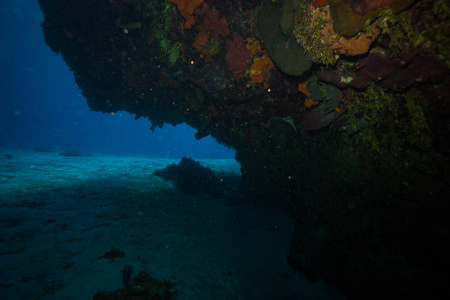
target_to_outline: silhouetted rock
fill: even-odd
[[[161,177],[167,180],[173,180],[176,187],[182,192],[189,194],[197,194],[200,190],[208,192],[213,192],[218,186],[219,180],[211,169],[207,167],[201,166],[199,162],[184,156],[178,165],[172,164],[165,169],[161,170],[156,170],[153,174]]]
[[[36,147],[32,149],[35,152],[39,152],[48,153],[55,152],[55,150],[50,149],[46,148]]]
[[[93,299],[96,300],[130,299],[140,300],[138,299],[167,300],[175,299],[178,292],[177,290],[172,290],[176,284],[165,280],[164,281],[160,281],[153,278],[147,273],[145,271],[141,271],[138,275],[133,278],[129,284],[125,287],[112,292],[105,292],[99,291],[94,295]]]
[[[125,254],[122,250],[118,249],[117,249],[113,246],[111,250],[107,251],[101,256],[100,256],[97,258],[98,260],[106,258],[106,259],[113,260],[116,258],[124,257],[125,255]]]
[[[76,150],[75,150],[70,149],[65,152],[59,154],[60,156],[64,156],[81,157],[91,157],[94,155],[87,153],[83,153]]]

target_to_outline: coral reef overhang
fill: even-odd
[[[362,69],[349,69],[342,63],[324,70],[318,75],[326,84],[318,85],[311,70],[299,77],[286,74],[271,62],[256,24],[256,13],[264,1],[195,1],[197,6],[183,11],[167,1],[126,0],[39,0],[45,19],[42,25],[46,42],[56,53],[61,53],[92,110],[108,113],[124,110],[150,120],[153,128],[168,123],[174,125],[185,122],[199,131],[198,138],[209,134],[225,145],[237,151],[236,159],[241,163],[243,183],[248,196],[261,201],[270,201],[284,207],[296,221],[296,227],[287,259],[302,275],[310,279],[320,279],[335,287],[350,299],[409,297],[438,292],[446,287],[449,262],[448,250],[449,175],[449,109],[444,100],[448,97],[445,90],[426,90],[430,87],[443,87],[448,83],[448,69],[440,69],[430,58],[422,62],[417,56],[392,59],[382,51],[372,51],[362,59],[373,57],[372,66],[382,59],[384,67],[375,69],[383,73],[368,72],[371,63],[361,60]],[[392,115],[402,108],[414,115],[420,120],[421,110],[407,98],[400,108],[392,98],[376,87],[360,92],[371,82],[379,83],[386,89],[396,90],[392,77],[402,84],[421,88],[422,95],[433,99],[427,115],[429,128],[416,123],[411,135],[391,137],[397,128],[402,132],[409,128],[396,118],[391,127],[387,126],[380,112]],[[422,149],[409,147],[406,142],[421,144],[423,136],[413,134],[424,129],[431,131],[432,142]],[[277,1],[278,9],[294,6],[303,1]],[[366,128],[370,125],[382,132],[378,139]],[[369,105],[371,98],[386,101],[375,107]],[[286,47],[295,40],[284,38],[278,47]],[[424,71],[427,64],[434,67],[432,74]],[[287,11],[291,22],[295,20],[292,11]],[[314,1],[319,7],[327,1]],[[347,62],[352,65],[357,58],[350,58]],[[431,85],[420,85],[427,80]],[[383,152],[380,147],[391,148]]]

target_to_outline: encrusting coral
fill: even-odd
[[[186,21],[184,27],[187,29],[193,28],[191,27],[196,24],[197,20],[195,13],[194,13],[197,8],[203,3],[203,0],[167,0],[167,1],[176,5],[180,13],[185,19]]]
[[[252,66],[251,66],[249,71],[249,75],[251,79],[251,84],[259,83],[263,84],[265,89],[269,88],[269,84],[268,81],[270,77],[270,70],[274,68],[274,65],[272,61],[267,53],[265,53],[260,57],[255,57]]]
[[[372,43],[380,35],[380,30],[374,25],[369,26],[369,30],[353,37],[342,36],[334,31],[333,27],[333,23],[328,5],[317,7],[313,5],[303,4],[297,16],[294,31],[294,35],[298,43],[304,47],[308,56],[311,60],[325,64],[333,64],[339,59],[339,55],[344,55],[353,56],[366,53]]]
[[[238,79],[245,77],[247,68],[249,67],[252,61],[252,58],[250,53],[247,49],[241,36],[234,36],[233,39],[227,42],[227,52],[225,58],[230,70],[232,71],[235,78]]]
[[[207,31],[205,30],[201,30],[196,36],[194,41],[192,45],[197,51],[198,52],[205,55],[209,54],[210,49],[209,48],[209,35]]]
[[[305,107],[309,108],[310,107],[318,104],[318,101],[315,101],[310,92],[309,92],[307,87],[308,81],[303,81],[305,82],[298,83],[298,90],[306,96],[305,102],[304,103]]]
[[[256,39],[252,38],[247,38],[247,42],[246,47],[252,54],[253,58],[253,63],[249,70],[249,75],[251,79],[250,84],[254,84],[256,83],[263,84],[265,89],[268,89],[269,87],[270,70],[275,67],[267,52],[267,51],[261,49],[261,45]]]
[[[220,12],[220,11],[215,8],[211,8],[205,3],[199,10],[198,14],[203,17],[203,21],[202,26],[210,32],[211,36],[218,40],[222,40],[222,38],[226,37],[229,33],[228,23],[226,19]]]

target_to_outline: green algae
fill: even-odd
[[[442,60],[446,63],[447,67],[450,67],[450,29],[448,25],[448,18],[450,15],[450,7],[444,0],[432,1],[428,1],[421,2],[416,9],[422,15],[418,20],[414,19],[411,12],[407,11],[396,14],[390,9],[385,9],[380,12],[380,17],[377,21],[377,26],[381,29],[381,33],[388,37],[389,41],[388,46],[395,56],[411,47],[423,51],[434,50]]]
[[[303,3],[296,18],[294,30],[293,34],[298,43],[305,49],[307,57],[312,61],[318,62],[327,65],[332,65],[336,63],[340,56],[334,54],[331,48],[322,41],[321,30],[328,25],[328,21],[326,17],[322,16],[319,17],[315,20],[313,20],[312,7],[309,3]],[[341,36],[337,34],[331,38],[333,40],[338,40]]]
[[[347,36],[353,36],[355,35],[369,25],[379,17],[380,13],[383,9],[379,9],[370,11],[363,15],[353,12],[351,6],[343,0],[335,0],[330,3],[330,10],[331,16],[333,20],[333,29],[338,33]],[[385,8],[394,12],[394,14],[401,12],[412,4],[415,0],[400,0],[392,5]]]
[[[395,157],[402,153],[405,148],[415,148],[421,150],[429,150],[431,142],[430,130],[426,118],[424,100],[419,91],[415,89],[411,89],[404,93],[390,93],[373,84],[362,93],[350,92],[355,102],[347,105],[347,117],[351,126],[352,132],[357,132],[355,143],[368,146],[377,154],[389,153]]]
[[[218,53],[220,49],[220,41],[216,39],[213,37],[211,37],[209,41],[209,54],[214,55]]]

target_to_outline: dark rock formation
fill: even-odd
[[[175,300],[178,291],[173,289],[176,284],[165,280],[164,281],[160,281],[153,278],[147,273],[143,270],[133,278],[127,286],[112,292],[106,292],[98,291],[92,299],[97,300],[131,299],[140,300],[138,299],[167,300]]]
[[[295,12],[295,4],[291,3],[297,1],[283,1],[283,10],[279,9],[275,4],[267,3],[262,6],[261,11],[258,16],[258,27],[261,32],[265,45],[271,57],[278,66],[285,72],[292,75],[301,75],[311,67],[311,63],[305,54],[305,50],[296,42],[292,34],[294,26]]]
[[[199,131],[198,139],[208,133],[224,145],[237,149],[236,158],[242,165],[242,180],[247,196],[260,201],[273,201],[286,209],[297,223],[287,261],[304,276],[311,279],[321,278],[351,299],[428,298],[445,291],[450,263],[448,253],[450,197],[449,187],[450,109],[449,103],[448,6],[445,1],[377,1],[377,6],[363,15],[353,11],[347,2],[363,12],[366,8],[352,5],[368,1],[331,1],[330,9],[334,30],[342,35],[373,34],[367,22],[381,29],[368,54],[350,57],[329,50],[331,61],[304,61],[306,51],[285,33],[290,32],[297,5],[311,5],[309,1],[252,1],[204,0],[216,18],[206,21],[198,8],[187,12],[166,1],[141,0],[127,1],[68,0],[39,0],[45,16],[42,26],[47,44],[67,62],[91,109],[108,113],[123,110],[151,120],[153,129],[166,123],[174,125],[185,122]],[[227,61],[228,46],[236,36],[242,37],[241,52],[244,44],[251,54],[239,67],[239,77]],[[222,24],[221,30],[207,36],[212,21]],[[329,20],[317,18],[312,28],[325,28]],[[268,58],[266,51],[270,54],[276,67],[266,64],[252,65]],[[399,7],[391,11],[377,8],[391,2]],[[323,85],[323,80],[341,89],[339,94]],[[200,35],[205,37],[201,48],[192,46]],[[307,86],[309,93],[298,84],[307,81],[317,83]],[[263,74],[261,81],[251,80]],[[316,1],[322,8],[325,1]]]
[[[389,9],[394,13],[398,13],[400,12],[412,4],[415,0],[382,1],[362,1],[358,0],[354,1],[348,0],[337,0],[331,1],[330,8],[331,16],[333,20],[333,28],[337,33],[348,36],[353,36],[355,35],[371,23],[378,17],[383,9]],[[347,2],[353,3],[351,5],[347,3]],[[385,5],[388,3],[392,5]]]
[[[182,192],[189,194],[196,194],[200,191],[214,193],[217,188],[218,190],[219,181],[214,172],[209,168],[201,166],[199,162],[184,156],[178,165],[172,164],[162,170],[156,170],[153,174],[163,178],[164,179],[173,181],[175,186]]]
[[[343,0],[347,3],[351,5],[353,11],[360,14],[364,14],[372,10],[374,10],[386,7],[391,5],[397,2],[399,2],[399,0]]]
[[[113,260],[117,258],[120,258],[125,256],[125,254],[122,250],[118,249],[116,249],[113,245],[112,249],[107,251],[102,255],[97,258],[98,260],[102,259],[106,259]]]
[[[58,154],[60,155],[58,156],[63,156],[80,157],[91,157],[94,155],[87,153],[83,153],[79,151],[70,149],[66,151]]]

